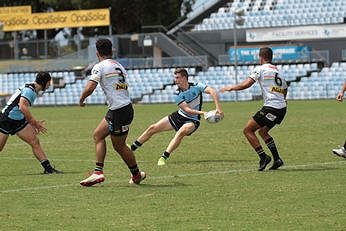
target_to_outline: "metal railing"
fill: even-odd
[[[119,62],[126,68],[151,68],[172,67],[187,67],[196,66],[207,67],[208,65],[208,61],[207,56],[178,56],[180,57],[176,57],[148,58],[133,58],[125,59],[127,58],[118,59]]]
[[[321,62],[325,63],[325,66],[329,66],[330,63],[329,52],[328,50],[317,50],[315,51],[311,51],[307,55],[305,51],[303,58],[295,60],[283,60],[281,59],[273,60],[274,63],[304,63],[304,62],[308,63],[315,62]],[[218,61],[219,65],[232,65],[235,63],[230,59],[229,55],[219,55],[218,57]],[[240,59],[238,59],[238,64],[251,64],[249,62],[245,62]],[[254,60],[252,64],[258,64],[258,60]]]

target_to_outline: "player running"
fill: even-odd
[[[220,89],[221,92],[230,91],[239,91],[251,87],[257,80],[261,88],[264,101],[264,105],[247,123],[243,131],[244,134],[253,148],[254,148],[260,158],[258,171],[263,171],[270,162],[271,161],[271,157],[265,153],[255,133],[257,130],[271,152],[274,159],[274,163],[270,168],[270,170],[275,170],[282,166],[284,163],[279,154],[273,138],[268,133],[276,124],[280,124],[285,117],[287,105],[286,99],[287,91],[287,85],[285,80],[280,76],[279,71],[276,66],[271,63],[273,55],[272,49],[268,47],[260,48],[259,54],[260,66],[256,67],[250,74],[247,79],[237,85],[227,86]]]
[[[103,172],[104,162],[106,155],[106,143],[105,139],[109,134],[111,139],[114,150],[119,153],[119,154],[129,169],[132,175],[129,183],[138,184],[147,177],[145,173],[139,170],[134,154],[126,145],[126,140],[131,122],[132,122],[134,113],[130,97],[128,92],[127,73],[123,66],[112,58],[112,44],[110,40],[106,39],[99,39],[96,43],[96,54],[100,62],[93,67],[90,78],[81,95],[79,103],[81,107],[85,107],[85,99],[92,94],[99,83],[106,96],[109,110],[106,115],[101,121],[95,130],[93,136],[96,148],[96,165],[93,174],[79,183],[83,186],[91,186],[97,183],[103,182],[105,178]]]

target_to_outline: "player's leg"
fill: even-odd
[[[273,138],[269,135],[269,131],[271,128],[264,126],[259,129],[259,134],[265,142],[267,146],[271,152],[274,160],[273,165],[269,168],[272,170],[279,169],[277,168],[281,167],[284,163],[280,157],[275,143]]]
[[[190,122],[186,123],[182,126],[180,128],[176,133],[174,137],[170,142],[167,147],[165,151],[162,155],[158,161],[158,165],[165,165],[166,161],[169,157],[172,152],[179,146],[182,140],[185,136],[189,135],[196,130],[196,126],[194,123]]]
[[[29,144],[31,146],[32,150],[32,151],[35,156],[40,162],[42,166],[44,169],[44,173],[47,174],[57,173],[61,173],[63,172],[57,170],[52,167],[44,151],[43,150],[39,140],[36,134],[36,132],[34,128],[29,124],[27,124],[24,128],[17,132],[16,135],[25,142]]]
[[[159,133],[165,131],[173,130],[174,129],[170,122],[169,123],[168,115],[157,122],[153,124],[152,124],[135,140],[131,146],[131,150],[134,151],[141,146],[153,136],[154,134]]]
[[[0,148],[0,152],[4,149],[4,145],[5,146],[8,139],[9,135],[16,131],[17,128],[19,131],[18,124],[11,123],[7,118],[8,117],[2,116],[4,115],[0,113]],[[24,126],[23,124],[22,126]]]
[[[258,171],[263,171],[267,165],[268,165],[271,160],[271,157],[265,154],[265,153],[255,133],[260,127],[260,126],[252,117],[247,123],[243,131],[244,134],[250,144],[254,149],[258,155],[260,159]]]
[[[104,162],[106,154],[106,143],[105,138],[109,135],[108,124],[104,117],[96,128],[93,133],[93,138],[95,145],[95,150],[96,154],[95,157],[96,161],[96,165],[94,169],[94,172],[88,177],[80,182],[81,185],[89,187],[95,184],[103,182],[105,180],[103,172]]]
[[[98,163],[102,165],[102,168],[105,159],[106,153],[106,138],[109,134],[108,124],[106,120],[103,118],[102,120],[96,128],[93,133],[93,139],[95,144],[96,160],[96,166],[95,170],[99,170],[101,171],[104,169],[96,169],[98,166],[97,162]]]
[[[138,184],[143,180],[144,180],[146,176],[144,172],[140,172],[134,155],[133,152],[126,144],[127,133],[126,133],[122,135],[111,135],[111,139],[114,150],[119,154],[128,167],[132,175],[132,176],[129,183],[134,183]]]
[[[6,143],[9,136],[10,135],[6,134],[0,132],[0,152],[2,151]]]

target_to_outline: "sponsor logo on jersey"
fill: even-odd
[[[128,88],[128,84],[124,83],[116,83],[115,85],[115,89],[118,90],[127,90]]]
[[[279,93],[284,94],[284,89],[281,88],[276,86],[272,86],[271,90],[272,92],[276,92]]]

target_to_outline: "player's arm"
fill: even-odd
[[[220,91],[220,92],[231,91],[238,91],[246,89],[252,86],[255,82],[256,81],[249,77],[240,83],[236,85],[226,86],[221,88]]]
[[[344,96],[346,89],[346,81],[345,81],[341,90],[337,96],[336,99],[341,102],[343,101]]]
[[[44,121],[39,121],[34,118],[31,113],[29,109],[30,105],[29,101],[24,97],[21,97],[18,105],[20,110],[23,114],[24,115],[26,120],[34,127],[37,133],[41,132],[46,134],[47,130],[43,125]]]
[[[221,105],[219,99],[217,92],[212,88],[208,86],[207,86],[204,91],[206,93],[210,95],[213,99],[216,109],[217,113],[221,115],[222,116],[224,116],[224,113],[223,113]]]
[[[201,111],[190,108],[188,104],[184,101],[180,103],[179,106],[182,110],[189,114],[202,115],[206,113],[205,111]]]
[[[79,102],[80,107],[81,106],[85,106],[85,99],[93,93],[97,86],[97,82],[93,81],[94,80],[89,80],[84,88],[82,93],[81,94]]]

